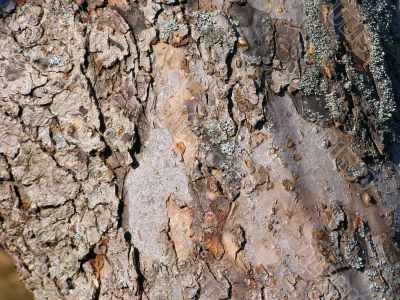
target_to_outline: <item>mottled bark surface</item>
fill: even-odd
[[[397,2],[380,0],[340,1],[316,0],[200,0],[196,1],[160,0],[75,0],[38,0],[16,1],[0,1],[0,243],[13,256],[23,281],[38,299],[398,299],[400,294],[399,233],[400,229],[399,200],[400,193],[398,133],[400,16]]]

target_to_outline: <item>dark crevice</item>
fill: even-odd
[[[100,289],[101,291],[100,283],[100,279],[99,282],[99,286],[95,291],[93,296],[93,300],[97,300],[100,299]]]
[[[96,253],[94,251],[94,247],[92,247],[88,250],[90,251],[80,260],[79,259],[80,266],[79,268],[79,272],[84,272],[83,265],[88,262],[96,258]]]
[[[103,160],[104,159],[106,159],[112,155],[112,150],[110,146],[106,144],[106,145],[102,153]]]
[[[393,241],[395,245],[399,248],[400,248],[400,232],[395,232],[394,236],[393,237]],[[0,218],[0,223],[1,221],[1,216]]]
[[[260,294],[261,292],[261,300],[266,300],[265,295],[265,287],[263,287],[265,286],[261,287]]]
[[[85,11],[83,12],[88,12],[88,1],[82,1],[84,2],[80,5],[79,6],[80,10]]]
[[[126,242],[130,245],[132,242],[132,236],[130,232],[128,231],[127,230],[124,234],[124,238]]]
[[[234,105],[232,97],[233,91],[233,87],[235,86],[232,86],[228,91],[227,96],[228,104],[227,102],[227,107],[228,113],[230,118],[234,124],[235,128],[236,131],[238,127],[238,125],[234,118],[233,111]]]
[[[123,227],[122,226],[123,218],[124,206],[125,208],[124,198],[123,198],[119,200],[117,212],[118,217],[117,226],[119,228]]]
[[[135,126],[135,141],[130,151],[130,155],[132,159],[131,167],[134,169],[136,169],[139,167],[139,163],[137,159],[136,160],[136,155],[140,153],[142,148],[141,133],[140,135],[138,126]]]
[[[349,266],[344,266],[346,267],[341,267],[337,269],[335,269],[334,272],[333,270],[331,274],[333,275],[346,271],[353,269]]]
[[[232,284],[225,276],[225,280],[226,279],[228,283],[227,296],[228,296],[227,299],[232,299]]]
[[[255,126],[254,126],[256,130],[262,130],[267,121],[267,102],[268,92],[266,84],[267,83],[268,71],[264,70],[261,75],[261,83],[259,87],[259,94],[263,94],[261,106],[262,105],[263,118],[262,119],[257,121]]]
[[[74,289],[74,287],[73,282],[71,278],[67,278],[66,281],[66,282],[68,289]]]
[[[266,122],[266,120],[264,119],[260,120],[258,120],[254,126],[254,129],[258,131],[262,130]]]
[[[226,79],[228,82],[231,77],[233,72],[232,64],[232,61],[236,53],[237,47],[235,43],[234,49],[231,53],[230,51],[227,56],[225,61],[227,66],[227,79]]]
[[[23,202],[21,196],[21,194],[17,185],[14,185],[14,191],[18,202],[17,204],[17,208],[20,209],[23,207]]]
[[[141,270],[140,263],[140,254],[138,249],[134,247],[134,263],[136,271],[138,275],[137,279],[138,289],[137,295],[139,298],[141,300],[144,292],[144,287],[146,280]]]
[[[233,49],[229,51],[226,57],[225,61],[227,68],[227,76],[226,81],[229,81],[231,77],[233,72],[232,63],[233,59],[235,56],[237,52],[238,45],[236,40],[233,46]],[[234,27],[232,27],[234,31],[236,36],[240,36],[239,35],[237,31]]]

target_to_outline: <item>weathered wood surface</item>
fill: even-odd
[[[2,0],[0,6],[0,242],[14,258],[23,281],[38,299],[307,299],[398,299],[400,291],[399,238],[399,131],[399,2],[379,0],[301,0],[202,0],[194,1],[160,0],[154,1],[34,0],[20,1]]]

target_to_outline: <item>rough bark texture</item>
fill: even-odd
[[[212,0],[183,1],[175,0],[75,0],[34,0],[20,1],[2,0],[0,4],[0,242],[14,258],[22,279],[38,299],[400,299],[399,233],[400,229],[399,202],[400,197],[398,134],[400,16],[397,2],[380,0]]]

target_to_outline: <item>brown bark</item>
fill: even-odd
[[[37,299],[395,299],[399,296],[399,226],[398,109],[398,10],[392,1],[258,0],[179,1],[175,0],[56,1],[35,0],[15,1],[1,1],[0,61],[0,243],[13,257],[24,282]]]

